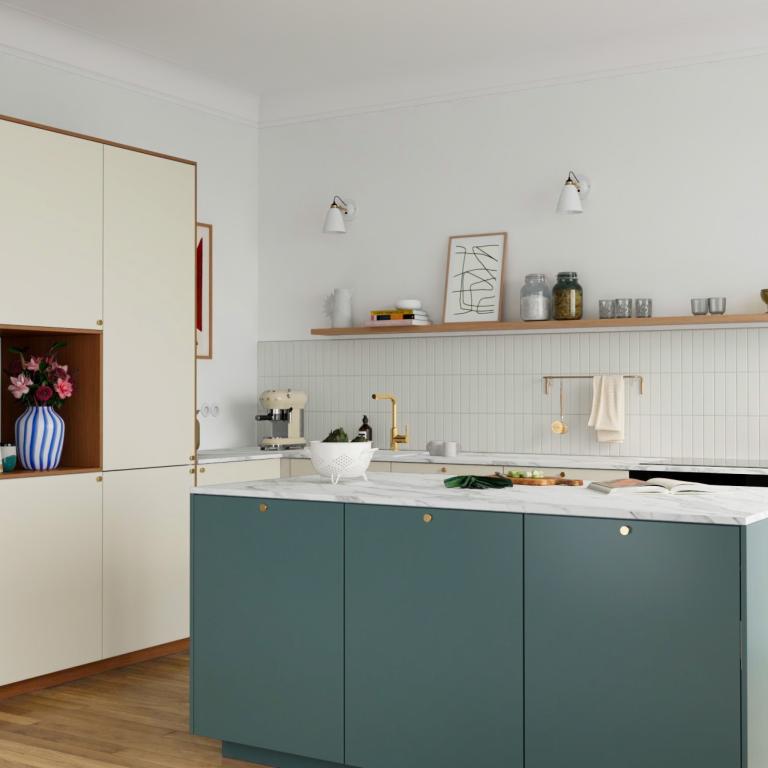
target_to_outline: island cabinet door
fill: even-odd
[[[526,768],[740,768],[740,558],[738,529],[727,526],[529,516],[525,520],[525,614]]]
[[[350,505],[346,506],[346,764],[366,768],[520,768],[523,764],[522,596],[522,523],[518,515],[472,511]]]
[[[195,733],[260,749],[261,753],[283,753],[343,764],[343,506],[338,504],[195,495],[192,506],[192,726]]]

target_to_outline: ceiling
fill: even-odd
[[[497,0],[332,0],[23,0],[0,0],[3,5],[33,14],[176,65],[255,95],[400,80],[434,78],[447,86],[487,86],[549,78],[768,47],[768,4],[763,0]]]

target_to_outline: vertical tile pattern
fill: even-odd
[[[378,447],[387,447],[389,404],[370,401],[373,391],[393,391],[400,400],[400,426],[409,425],[412,448],[423,448],[428,440],[455,440],[467,451],[489,451],[753,460],[768,459],[768,328],[657,331],[612,331],[584,333],[263,342],[258,345],[259,390],[286,386],[307,391],[306,432],[310,439],[321,438],[337,425],[354,432],[365,412],[369,417]],[[644,374],[647,394],[640,396],[637,382],[627,381],[627,432],[624,444],[598,444],[587,423],[591,402],[591,383],[585,380],[564,381],[566,419],[571,430],[564,437],[551,434],[550,424],[559,411],[559,388],[555,386],[551,395],[544,395],[542,377],[547,374],[594,374],[598,373]]]

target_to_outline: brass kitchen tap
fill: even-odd
[[[390,450],[395,451],[399,450],[399,445],[408,443],[408,426],[406,425],[404,434],[400,434],[397,425],[397,401],[394,395],[386,393],[372,393],[372,400],[390,400],[392,413],[392,425],[390,433],[391,437],[390,442]]]

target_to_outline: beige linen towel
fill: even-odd
[[[591,413],[587,425],[595,429],[598,442],[623,442],[625,434],[625,381],[622,375],[593,376],[593,397]]]

